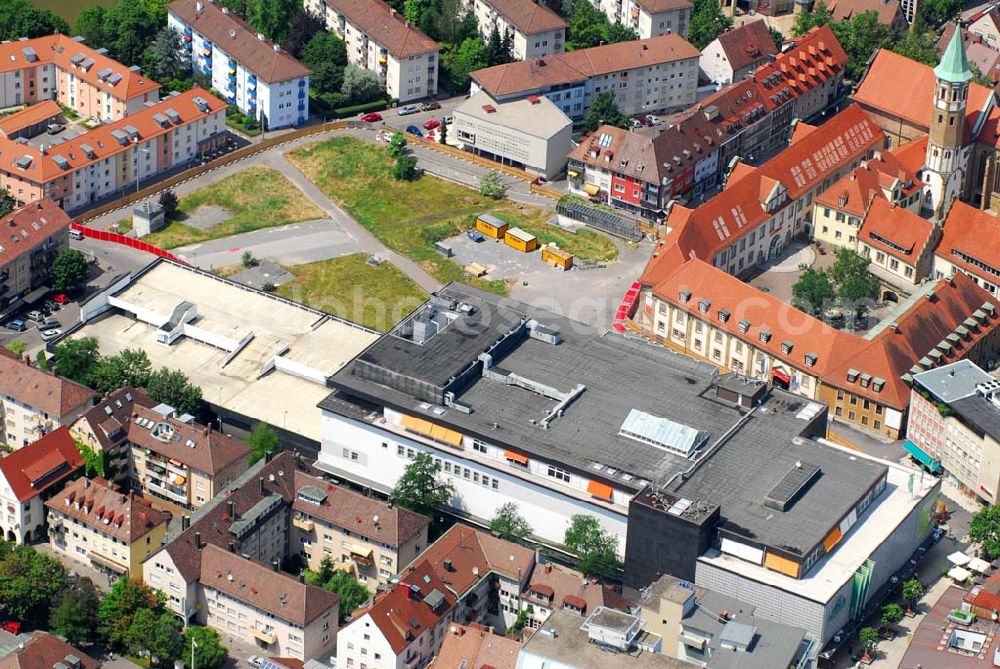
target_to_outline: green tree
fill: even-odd
[[[186,654],[180,659],[186,659],[190,657],[189,653],[191,648],[194,647],[194,666],[200,669],[221,669],[228,659],[227,649],[222,643],[217,631],[212,628],[190,625],[184,636],[183,646]]]
[[[75,444],[83,459],[85,475],[90,478],[97,476],[102,477],[106,477],[108,464],[107,459],[107,454],[103,449],[95,450],[80,440],[74,439]]]
[[[279,451],[280,445],[279,438],[276,432],[267,423],[261,422],[257,422],[253,427],[249,435],[246,439],[246,443],[250,448],[249,464],[251,465],[264,458],[266,454],[273,454]]]
[[[371,71],[352,64],[345,67],[343,71],[343,78],[342,91],[351,105],[363,104],[385,98],[385,90],[382,83],[376,74]]]
[[[360,585],[350,572],[343,570],[336,570],[322,587],[327,590],[337,593],[340,597],[340,616],[343,621],[349,620],[352,612],[371,598],[371,594],[364,586]]]
[[[963,0],[925,0],[920,6],[922,17],[929,25],[936,27],[940,26],[949,20],[955,19],[964,6]]]
[[[219,4],[224,7],[225,7],[235,14],[244,19],[246,19],[248,15],[247,4],[248,6],[248,0],[218,0]]]
[[[39,368],[46,371],[50,370],[48,358],[44,349],[39,350],[36,356],[36,361]]]
[[[809,267],[803,273],[797,282],[793,285],[792,290],[795,306],[801,309],[806,310],[815,315],[821,314],[823,310],[832,300],[834,296],[834,289],[826,273]]]
[[[718,0],[695,0],[688,30],[688,41],[698,49],[703,49],[720,35],[733,27],[733,18],[723,12]]]
[[[98,610],[98,627],[101,637],[115,650],[125,650],[128,646],[134,621],[139,612],[147,610],[151,611],[161,604],[155,592],[139,580],[127,579],[119,579],[100,603]]]
[[[153,42],[161,25],[149,11],[143,0],[118,0],[118,2],[108,7],[105,13],[104,33],[107,39],[105,44],[115,58],[128,65],[140,63],[140,58],[145,48]]]
[[[984,74],[975,62],[970,61],[969,65],[973,76],[972,81],[973,82],[991,89],[994,85],[994,83],[990,77]]]
[[[24,544],[20,545],[4,544],[0,561],[0,612],[4,616],[35,625],[47,623],[49,619],[50,607],[64,588],[66,580],[66,570],[57,560],[35,550],[32,546]]]
[[[579,569],[587,576],[606,578],[614,576],[619,568],[619,561],[617,553],[618,542],[614,535],[604,530],[595,516],[576,514],[570,518],[570,524],[565,533],[564,543],[568,550],[577,556]]]
[[[0,5],[0,39],[9,40],[16,40],[22,37],[32,38],[59,33],[69,32],[69,27],[64,20],[49,10],[37,8],[28,0],[4,0]]]
[[[403,17],[412,24],[417,26],[421,25],[425,22],[427,13],[430,11],[433,3],[429,0],[403,0]]]
[[[0,188],[0,217],[8,216],[16,207],[16,201],[7,188]]]
[[[303,8],[299,8],[292,17],[286,37],[282,43],[282,47],[295,58],[301,59],[306,45],[317,35],[325,32],[325,21],[322,16]],[[312,83],[312,77],[310,77],[310,86]]]
[[[868,61],[877,49],[891,45],[894,36],[890,27],[880,22],[877,14],[873,9],[850,16],[849,20],[841,21],[831,24],[834,33],[848,55],[849,61],[844,75],[855,82],[863,73],[867,65]]]
[[[318,574],[321,579],[323,584],[330,580],[336,571],[335,566],[331,557],[326,556],[321,560],[319,573]]]
[[[151,373],[146,389],[150,398],[159,403],[168,404],[181,413],[196,415],[200,412],[202,404],[202,389],[192,384],[183,372],[171,370],[164,367]]]
[[[242,265],[247,268],[255,267],[259,265],[259,261],[255,258],[250,250],[245,250],[241,257]]]
[[[161,193],[158,199],[158,203],[163,209],[164,215],[168,220],[172,219],[176,216],[179,204],[179,201],[176,195],[172,189],[167,189]]]
[[[57,256],[51,267],[51,278],[53,289],[64,291],[74,291],[86,285],[89,273],[89,268],[86,258],[83,253],[75,249],[63,249]]]
[[[246,0],[247,21],[260,32],[276,43],[282,43],[285,39],[290,27],[289,17],[293,16],[302,5],[301,0]]]
[[[907,607],[907,611],[912,610],[913,605],[924,595],[924,589],[922,583],[916,578],[911,578],[904,582],[901,589],[901,597]]]
[[[126,385],[138,387],[143,387],[147,385],[152,369],[151,363],[145,351],[141,349],[126,349],[111,357],[102,358],[92,371],[89,381],[89,385],[103,394],[107,394]]]
[[[879,284],[878,279],[868,271],[869,260],[851,249],[843,248],[837,250],[835,262],[828,271],[831,279],[837,286],[838,297],[843,305],[856,310],[860,313],[866,302],[877,295]]]
[[[180,33],[172,28],[165,26],[158,31],[152,43],[143,52],[142,59],[143,69],[148,75],[157,80],[166,81],[190,76],[191,63],[184,48]]]
[[[622,113],[617,104],[614,90],[608,89],[598,94],[587,111],[584,121],[583,128],[585,132],[592,132],[596,130],[602,125],[609,125],[624,128],[629,127],[630,121],[628,117]]]
[[[501,199],[505,196],[506,188],[500,172],[496,170],[490,170],[481,177],[480,184],[480,194],[484,196],[497,200]]]
[[[71,645],[91,644],[97,642],[97,615],[100,599],[97,589],[89,578],[78,578],[70,582],[69,586],[62,591],[50,612],[49,627],[53,633],[66,638]]]
[[[891,50],[910,59],[935,67],[939,60],[936,43],[937,39],[936,34],[928,30],[915,28],[904,32],[898,40],[892,45]]]
[[[499,508],[490,523],[490,531],[499,538],[509,541],[522,542],[532,533],[533,529],[526,519],[520,514],[518,504],[508,501]]]
[[[78,15],[73,25],[73,33],[83,37],[87,45],[101,45],[107,42],[106,36],[104,32],[104,27],[106,18],[105,7],[98,5],[92,5],[84,8]]]
[[[865,648],[865,655],[867,656],[870,652],[874,650],[878,640],[878,633],[873,627],[864,627],[859,631],[858,636],[859,640]]]
[[[776,28],[772,27],[769,27],[769,33],[773,42],[779,51],[780,51],[783,44],[784,44],[785,38],[782,32]]]
[[[410,155],[401,155],[397,157],[392,169],[392,175],[396,180],[405,181],[412,181],[418,176],[417,165],[417,158]]]
[[[903,610],[897,603],[888,603],[883,606],[881,610],[880,623],[887,628],[893,626],[901,620],[904,616]]]
[[[980,549],[990,561],[1000,558],[1000,505],[981,508],[973,517],[970,525],[969,534],[970,541],[979,545]]]
[[[100,355],[96,338],[90,337],[76,339],[68,339],[57,344],[54,351],[54,356],[56,371],[62,377],[87,385],[94,370],[100,362]]]
[[[573,3],[572,11],[567,20],[568,25],[566,45],[566,50],[573,50],[592,47],[597,45],[606,38],[607,30],[607,17],[591,2],[578,1]]]
[[[487,66],[486,53],[486,47],[478,37],[465,39],[457,48],[452,50],[443,58],[443,62],[452,83],[455,92],[467,91],[470,86],[470,80],[469,73]]]
[[[795,16],[791,30],[791,34],[796,37],[800,37],[806,34],[813,28],[822,26],[833,22],[832,16],[823,0],[819,0],[814,6],[811,11],[803,11]]]
[[[505,63],[503,51],[503,40],[497,26],[495,24],[490,33],[486,43],[485,58],[487,66],[493,66]]]
[[[397,130],[392,136],[388,145],[387,150],[390,156],[394,158],[405,155],[407,151],[408,141],[404,133]]]
[[[614,43],[630,41],[638,39],[638,36],[635,30],[620,23],[609,23],[605,31],[605,41],[610,44]]]
[[[341,91],[344,84],[347,55],[345,42],[332,33],[321,31],[315,34],[302,49],[302,61],[312,72],[310,79],[310,87],[320,94],[327,94]]]
[[[22,358],[28,345],[23,340],[15,339],[6,344],[6,348],[18,358]]]
[[[427,453],[417,453],[398,481],[391,495],[392,502],[397,505],[428,516],[432,515],[435,509],[448,503],[454,494],[454,488],[450,483],[439,480],[440,465]]]

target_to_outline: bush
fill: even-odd
[[[262,291],[268,293],[272,293],[276,291],[276,284],[269,282],[262,284]]]
[[[391,101],[387,99],[362,104],[340,107],[335,109],[334,112],[339,118],[345,118],[369,112],[382,111],[388,108]]]

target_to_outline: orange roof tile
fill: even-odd
[[[99,479],[92,480],[80,478],[69,483],[45,502],[46,506],[66,515],[80,523],[122,541],[129,545],[139,540],[149,532],[168,521],[166,514],[152,507],[147,500],[130,491],[123,493],[110,487],[107,482]]]
[[[414,564],[424,563],[461,596],[474,586],[491,571],[516,581],[526,577],[534,563],[535,555],[533,551],[518,544],[500,539],[489,534],[463,525],[454,525],[418,557]]]
[[[859,217],[865,216],[872,199],[884,196],[883,189],[891,191],[896,185],[900,187],[900,197],[908,197],[921,190],[921,183],[915,172],[911,170],[890,150],[873,158],[843,177],[816,198],[817,203],[834,208]]]
[[[724,33],[717,38],[723,51],[733,70],[738,70],[777,54],[779,50],[775,45],[766,22],[761,18]]]
[[[847,19],[867,11],[874,11],[878,16],[878,21],[886,26],[890,26],[902,20],[900,3],[895,0],[829,0],[829,9],[833,19],[838,21]]]
[[[427,669],[515,669],[520,651],[520,642],[493,633],[483,629],[454,624],[448,629],[437,655]]]
[[[54,100],[45,100],[8,115],[0,119],[0,131],[4,136],[8,136],[15,132],[62,115],[62,110]]]
[[[61,231],[68,229],[73,221],[54,201],[47,197],[28,204],[0,219],[0,267],[6,266],[16,258],[27,254]],[[63,416],[93,396],[93,392],[83,386],[26,365],[19,372],[13,372],[12,363],[4,361],[0,366],[0,375],[16,376],[17,380],[0,381],[0,389],[7,385],[6,394],[18,396],[18,387],[7,384],[25,384],[19,388],[29,392],[33,388],[46,387],[52,402],[47,403],[39,397],[40,405],[35,405],[47,412]],[[42,379],[58,379],[51,382]],[[28,381],[33,376],[37,381]],[[23,399],[28,403],[28,396]]]
[[[859,238],[873,247],[901,260],[909,265],[915,265],[927,246],[934,241],[934,226],[930,221],[902,207],[891,204],[880,196],[873,200],[859,231]]]
[[[807,35],[797,38],[795,47],[777,55],[773,61],[757,69],[752,78],[761,86],[770,100],[770,95],[783,95],[789,98],[798,97],[842,73],[847,65],[848,57],[828,24],[811,30]]]
[[[420,564],[397,584],[387,591],[377,594],[372,605],[354,615],[355,620],[364,615],[369,615],[374,623],[380,630],[395,654],[400,654],[413,640],[421,635],[423,631],[434,627],[444,615],[453,608],[457,600],[453,593],[434,573],[425,562]],[[437,610],[433,610],[423,599],[434,589],[443,595],[444,600]]]
[[[1000,271],[1000,218],[991,211],[978,209],[956,199],[943,225],[943,235],[934,254],[993,284],[1000,282],[1000,277],[965,259],[966,256]]]
[[[390,6],[381,0],[324,0],[326,5],[337,13],[346,17],[350,22],[376,42],[384,47],[397,59],[407,58],[416,55],[440,51],[440,46],[423,32],[409,24],[402,15],[391,11]]]
[[[567,28],[568,24],[563,18],[543,4],[536,3],[531,0],[485,0],[485,4],[495,9],[497,13],[509,21],[521,32],[529,36],[537,33]]]
[[[67,427],[63,426],[54,431],[0,459],[0,471],[18,500],[24,502],[68,478],[83,467],[83,459]]]

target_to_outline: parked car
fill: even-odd
[[[406,128],[406,133],[412,134],[418,138],[423,138],[423,134],[420,129],[413,125],[411,125]]]
[[[449,115],[445,115],[441,119],[442,124],[449,125],[453,123],[453,116]]]
[[[52,301],[60,305],[66,305],[69,301],[69,296],[65,293],[57,293],[51,297]]]
[[[249,665],[260,668],[264,666],[264,659],[259,656],[253,655],[248,658]]]
[[[364,114],[360,117],[360,121],[369,123],[374,122],[380,122],[383,120],[381,114],[377,112],[372,112]]]
[[[53,329],[61,327],[61,323],[57,320],[53,318],[47,318],[42,321],[36,324],[38,330],[46,330]]]
[[[436,101],[432,100],[422,104],[420,107],[421,111],[430,111],[440,109],[441,105]]]
[[[649,126],[651,125],[648,119],[644,116],[639,116],[632,120],[638,124],[638,125],[643,126]]]
[[[420,109],[415,105],[406,105],[398,110],[397,114],[401,116],[409,115],[419,113]]]
[[[485,238],[483,234],[477,230],[468,230],[466,233],[467,237],[472,241],[477,243],[482,242]]]
[[[76,229],[71,229],[69,232],[69,238],[76,240],[81,240],[85,238],[82,232]]]
[[[43,320],[44,316],[41,310],[31,310],[27,315],[28,320],[35,322],[39,322]]]
[[[656,116],[652,114],[647,114],[644,118],[648,121],[649,125],[653,126],[661,124],[661,120]]]
[[[433,130],[441,126],[441,122],[438,119],[432,118],[424,122],[423,127],[428,130]]]
[[[58,328],[54,328],[41,331],[41,338],[46,342],[56,338],[62,334],[62,330]]]
[[[5,328],[18,332],[23,332],[27,330],[27,324],[22,320],[18,319],[14,319],[4,324]]]
[[[20,634],[22,626],[20,622],[12,621],[4,621],[0,626],[4,630],[12,634],[16,635]]]

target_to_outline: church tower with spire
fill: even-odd
[[[972,73],[965,51],[960,30],[955,30],[941,61],[934,69],[936,80],[923,179],[925,183],[925,208],[931,210],[936,221],[943,221],[953,201],[962,191],[969,155],[966,120],[969,85],[972,79]]]

